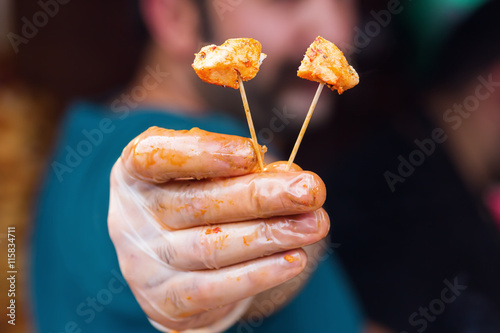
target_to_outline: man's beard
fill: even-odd
[[[258,73],[255,79],[245,82],[244,85],[248,100],[259,143],[268,145],[279,150],[287,149],[294,143],[311,103],[318,85],[317,83],[301,79],[296,76],[297,64],[285,63],[279,70],[272,81],[268,80],[265,85],[261,84],[258,79]],[[224,112],[246,122],[240,92],[236,90],[213,85],[197,80],[196,87],[211,109]],[[313,130],[328,121],[333,114],[334,98],[332,92],[325,89],[319,101],[309,127],[309,131]]]

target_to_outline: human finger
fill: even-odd
[[[209,132],[194,128],[190,130],[177,131],[155,127],[151,127],[130,142],[123,151],[121,158],[126,169],[135,178],[155,183],[162,183],[177,178],[193,178],[197,179],[219,177],[231,177],[251,173],[257,169],[257,156],[250,139],[242,137]],[[262,157],[267,149],[260,146]]]
[[[289,280],[299,274],[304,268],[307,262],[307,257],[304,251],[300,249],[284,252],[216,270],[190,272],[178,275],[170,279],[157,290],[158,294],[162,299],[163,311],[169,313],[171,317],[181,319],[223,306],[255,295]]]
[[[300,214],[317,210],[322,206],[326,198],[326,188],[320,177],[311,172],[299,172],[273,173],[269,172],[255,173],[243,176],[230,178],[198,181],[188,180],[171,182],[166,184],[150,185],[143,186],[141,192],[144,204],[166,227],[174,229],[184,229],[202,225],[253,220],[254,219]]]
[[[216,269],[291,249],[300,248],[317,242],[327,235],[330,225],[328,215],[324,209],[320,209],[313,212],[304,214],[245,222],[233,223],[199,227],[172,232],[163,238],[158,238],[152,247],[162,261],[178,269],[189,270]]]

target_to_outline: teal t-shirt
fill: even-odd
[[[108,235],[107,220],[109,193],[109,175],[113,165],[129,141],[152,125],[179,130],[195,127],[214,132],[248,136],[248,129],[224,115],[214,113],[206,116],[190,117],[153,110],[144,110],[127,113],[114,113],[105,107],[87,103],[78,103],[69,110],[65,120],[58,145],[48,170],[37,208],[32,250],[32,276],[31,280],[36,332],[46,333],[157,332],[151,326],[120,273],[116,253]],[[253,332],[339,332],[348,333],[361,331],[361,319],[356,302],[333,253],[320,263],[305,287],[293,301],[271,317],[254,316],[249,322],[236,323],[228,332],[248,333]]]

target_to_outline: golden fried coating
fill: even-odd
[[[195,55],[195,59],[192,66],[199,77],[204,81],[213,84],[239,89],[238,74],[243,81],[247,81],[255,77],[259,69],[261,61],[267,56],[261,52],[261,43],[251,38],[238,38],[236,39],[230,39],[220,46],[213,45],[205,46]]]
[[[359,83],[359,76],[352,66],[349,65],[343,53],[332,43],[319,36],[318,36],[307,50],[305,56],[300,65],[297,75],[302,78],[309,80],[327,84],[332,90],[336,89],[339,94],[355,86]]]

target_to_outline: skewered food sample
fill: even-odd
[[[297,75],[302,78],[313,81],[326,84],[333,90],[336,89],[340,95],[345,91],[356,86],[359,82],[359,76],[352,66],[349,65],[342,51],[332,43],[319,36],[318,36],[307,50],[305,56],[300,65]]]
[[[285,169],[286,171],[290,170],[300,145],[324,86],[327,85],[333,90],[337,90],[339,94],[355,86],[359,83],[359,76],[352,66],[349,65],[343,53],[332,43],[319,36],[318,36],[307,50],[305,56],[300,65],[297,75],[302,78],[320,83],[312,102]]]
[[[239,77],[243,81],[247,81],[255,77],[262,61],[267,56],[261,52],[261,43],[251,38],[237,38],[228,40],[219,46],[213,45],[205,46],[195,55],[195,59],[192,67],[200,78],[206,82],[217,85],[230,87],[236,89],[240,88]]]
[[[260,170],[264,170],[264,164],[261,156],[259,147],[243,82],[254,78],[259,70],[261,64],[266,55],[261,52],[261,43],[251,38],[238,38],[228,40],[220,46],[212,45],[206,46],[201,49],[199,53],[195,54],[195,59],[192,66],[199,77],[205,82],[226,87],[239,88],[241,95],[252,141],[257,158]]]

